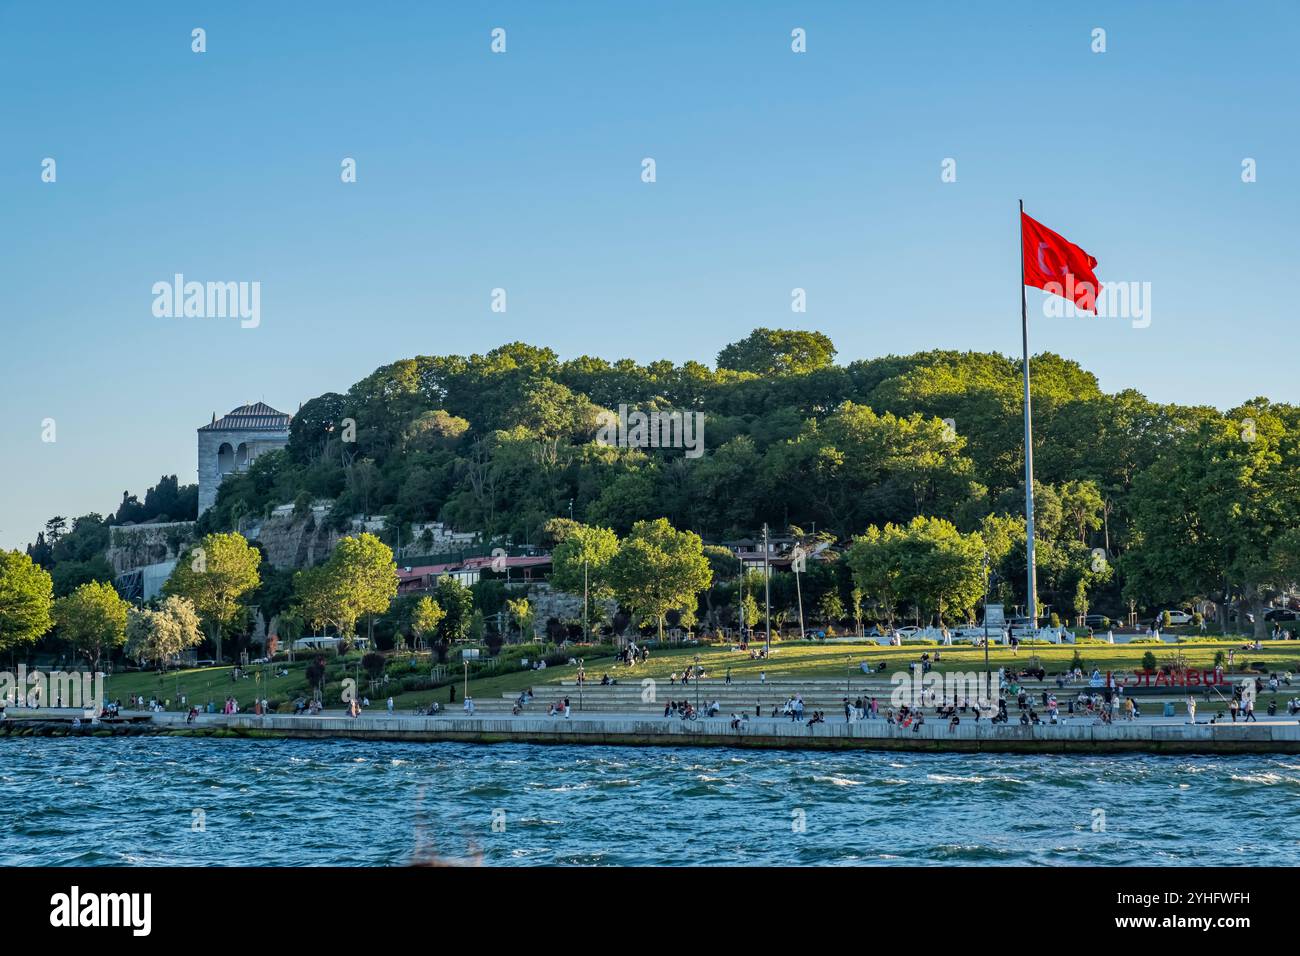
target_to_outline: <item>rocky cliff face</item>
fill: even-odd
[[[341,537],[364,532],[383,534],[385,518],[353,518],[346,530],[339,531],[329,527],[330,502],[315,504],[308,513],[295,515],[292,505],[277,506],[266,518],[245,519],[238,529],[249,541],[258,541],[265,550],[268,563],[278,569],[299,569],[319,563],[328,557]],[[197,540],[194,521],[119,526],[112,529],[107,557],[117,574],[175,559]],[[421,523],[404,527],[402,536],[403,546],[396,556],[399,566],[406,559],[435,553],[452,552],[472,544],[478,539],[475,534],[454,532],[441,523]]]
[[[164,523],[114,526],[110,531],[110,544],[105,556],[117,574],[158,563],[175,560],[181,552],[195,540],[195,522],[172,522]]]
[[[553,617],[561,621],[582,620],[582,595],[554,590],[549,583],[540,582],[529,586],[527,597],[533,608],[537,627],[544,629],[547,621]],[[611,601],[599,602],[604,609],[606,621],[612,620],[617,610],[617,602]]]
[[[327,558],[343,534],[327,526],[328,510],[318,506],[304,516],[295,517],[291,509],[277,509],[270,517],[251,522],[243,528],[243,534],[251,541],[257,541],[265,551],[267,562],[278,569],[299,569],[319,563]]]

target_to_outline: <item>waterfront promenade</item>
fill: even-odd
[[[1057,753],[1068,752],[1224,753],[1300,753],[1300,723],[1293,718],[1266,718],[1256,722],[1187,723],[1186,718],[1145,718],[1106,725],[1091,717],[1067,718],[1055,725],[993,724],[968,718],[952,728],[946,720],[931,718],[919,727],[902,727],[882,719],[847,722],[842,717],[813,725],[784,718],[751,718],[733,730],[729,715],[695,720],[590,712],[564,717],[445,714],[427,717],[371,712],[355,719],[333,711],[318,716],[202,714],[191,723],[180,713],[140,714],[130,721],[71,727],[72,712],[46,711],[12,713],[0,733],[103,736],[127,733],[246,738],[335,738],[392,741],[619,745],[642,746],[695,746],[788,749]]]

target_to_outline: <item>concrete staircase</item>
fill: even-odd
[[[773,679],[763,683],[756,681],[733,681],[729,686],[722,679],[705,679],[698,682],[698,701],[701,709],[715,699],[720,705],[720,715],[748,713],[752,718],[758,705],[764,717],[771,717],[773,705],[779,710],[788,698],[802,695],[806,715],[822,709],[829,717],[843,717],[843,700],[876,697],[882,715],[889,705],[895,687],[888,674],[860,675],[847,679]],[[550,704],[569,696],[572,712],[653,716],[662,717],[665,705],[671,700],[687,700],[694,706],[697,700],[697,682],[669,684],[668,680],[656,680],[651,687],[637,679],[603,686],[589,681],[580,689],[574,680],[533,684],[534,699],[524,707],[524,715],[545,715]],[[1041,712],[1042,691],[1056,694],[1062,713],[1081,690],[1087,689],[1086,683],[1073,683],[1061,688],[1051,679],[1042,682],[1028,681],[1022,684]],[[475,698],[476,714],[510,714],[518,693],[507,693],[498,698]],[[1182,714],[1187,694],[1183,690],[1168,693],[1146,694],[1137,698],[1145,714],[1152,714],[1153,705],[1162,706],[1166,700],[1174,701]],[[1209,700],[1197,694],[1202,709],[1227,707],[1215,697]],[[458,712],[463,704],[458,700],[450,709]],[[1015,700],[1009,701],[1014,712]]]

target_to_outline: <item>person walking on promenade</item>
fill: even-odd
[[[569,697],[565,696],[563,703],[564,719],[570,719],[571,706]]]
[[[1187,699],[1187,703],[1188,723],[1192,724],[1196,724],[1196,701],[1194,697],[1189,695]]]
[[[766,680],[766,675],[765,670],[760,672],[760,684],[765,686]]]
[[[394,699],[390,695],[387,699],[387,710],[390,717],[394,714]]]
[[[1254,706],[1254,697],[1248,697],[1245,702],[1245,721],[1248,722],[1253,721],[1257,722]]]
[[[732,682],[731,675],[731,669],[728,667],[725,674],[724,682],[726,686],[730,686]]]

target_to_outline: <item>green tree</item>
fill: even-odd
[[[442,607],[431,597],[425,595],[418,600],[412,610],[410,625],[412,631],[418,640],[422,640],[427,635],[432,635],[446,614]]]
[[[836,592],[828,591],[823,594],[819,603],[819,610],[823,621],[829,625],[841,619],[844,615],[844,608],[842,600]]]
[[[34,643],[52,627],[53,585],[50,574],[34,563],[28,555],[16,551],[0,551],[0,652],[13,651],[20,646]]]
[[[59,636],[70,643],[78,653],[84,654],[97,672],[103,655],[125,644],[128,605],[118,594],[111,584],[92,582],[80,586],[68,596],[58,599],[54,606],[54,617],[59,629]]]
[[[664,618],[671,609],[694,614],[697,594],[711,585],[712,573],[700,538],[696,533],[674,529],[665,518],[652,521],[638,521],[609,563],[609,580],[614,593],[621,604],[633,611],[642,622],[654,621],[661,641]]]
[[[945,612],[969,616],[983,594],[982,562],[985,546],[978,533],[962,535],[951,522],[936,518],[916,517],[908,525],[898,548],[902,561],[900,581],[901,589],[928,618],[934,613],[943,624]]]
[[[765,375],[802,374],[831,365],[837,351],[828,336],[818,332],[758,328],[743,339],[725,346],[717,356],[718,368]]]
[[[1146,604],[1173,604],[1197,595],[1238,591],[1243,609],[1255,612],[1255,637],[1265,638],[1269,626],[1262,616],[1268,599],[1292,584],[1300,574],[1293,544],[1300,522],[1295,503],[1300,497],[1300,412],[1289,406],[1276,406],[1259,399],[1223,416],[1205,417],[1173,441],[1157,463],[1135,479],[1131,505],[1134,529],[1133,544],[1120,560],[1128,595]]]
[[[858,587],[875,597],[883,607],[892,626],[894,611],[899,601],[909,599],[924,616],[936,615],[942,624],[946,611],[968,615],[982,596],[984,543],[978,533],[963,535],[949,522],[938,518],[916,517],[905,526],[886,525],[882,528],[870,527],[850,545],[846,558]]]
[[[437,626],[437,634],[440,639],[452,642],[460,641],[465,639],[473,611],[473,597],[471,591],[458,580],[449,575],[443,575],[438,579],[434,597],[446,614]]]
[[[222,628],[234,622],[243,611],[240,598],[260,585],[259,567],[262,556],[240,533],[208,533],[199,543],[182,554],[163,588],[164,595],[188,598],[204,623],[218,663],[222,660]]]
[[[588,613],[594,618],[593,606],[614,596],[608,574],[610,564],[619,547],[618,537],[611,529],[579,524],[565,530],[564,536],[552,552],[552,573],[550,582],[555,589],[575,594],[583,594],[585,589],[588,596]]]
[[[515,625],[519,631],[521,641],[526,641],[534,621],[534,612],[532,606],[526,597],[517,599],[507,599],[506,608],[509,618]]]
[[[188,648],[198,645],[202,640],[199,616],[194,605],[189,599],[175,595],[165,598],[158,609],[129,609],[126,623],[127,651],[136,660],[150,660],[160,667]]]
[[[823,419],[808,420],[795,438],[770,448],[765,456],[761,478],[770,499],[802,524],[815,521],[818,527],[846,537],[863,525],[905,521],[922,514],[954,515],[958,507],[983,491],[973,481],[973,464],[962,452],[966,440],[938,419],[912,416],[879,415],[866,406],[846,401]]]
[[[354,537],[343,538],[337,544],[330,561],[336,565],[335,575],[349,593],[357,617],[366,616],[370,624],[373,644],[373,621],[375,616],[386,612],[397,593],[398,579],[392,549],[372,533],[363,533]]]
[[[323,565],[299,572],[295,577],[295,590],[303,615],[316,627],[333,624],[341,638],[354,634],[357,620],[364,615],[372,616],[385,613],[397,592],[398,579],[391,549],[371,533],[340,539],[329,559]]]
[[[903,532],[892,523],[882,527],[869,526],[863,534],[854,538],[846,552],[845,559],[859,593],[868,596],[884,612],[888,626],[892,628],[901,595],[901,557],[899,550]]]
[[[1076,534],[1080,543],[1087,544],[1089,532],[1102,528],[1103,498],[1096,483],[1089,480],[1072,480],[1060,485],[1058,492],[1061,506],[1070,524],[1072,532]]]
[[[756,599],[752,591],[746,591],[737,604],[738,623],[742,630],[752,629],[757,625],[760,614]]]
[[[318,566],[301,570],[294,575],[294,591],[297,609],[305,621],[316,631],[322,631],[332,625],[340,637],[350,632],[355,623],[355,617],[351,616],[351,607],[342,588],[337,586],[331,575],[332,568],[326,563]]]

